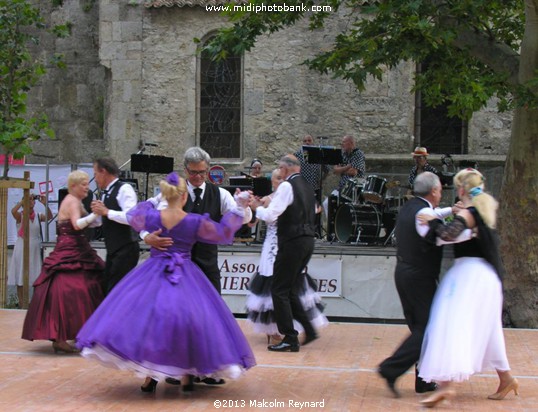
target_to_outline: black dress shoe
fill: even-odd
[[[201,379],[198,377],[197,377],[193,379],[195,383],[204,383],[210,385],[220,385],[225,383],[225,380],[223,379],[216,379],[209,377],[208,377]]]
[[[172,378],[169,377],[165,379],[165,382],[172,385],[181,385],[181,381],[173,378]]]
[[[419,377],[419,372],[417,367],[415,367],[415,392],[418,393],[425,393],[431,391],[435,391],[437,388],[437,384],[434,382],[426,383],[423,379]]]
[[[381,377],[386,381],[387,386],[395,398],[400,398],[401,396],[395,385],[396,383],[396,379],[392,379],[385,377],[380,369],[378,369],[378,372]]]
[[[286,352],[299,352],[299,343],[288,343],[283,341],[278,344],[273,345],[269,345],[268,348],[269,351]]]
[[[434,382],[427,383],[420,379],[420,381],[416,380],[415,385],[415,392],[418,393],[424,393],[432,391],[435,391],[437,388],[437,384]]]
[[[156,388],[158,382],[156,380],[152,379],[148,382],[148,383],[141,386],[140,388],[142,392],[147,392],[147,393],[151,392],[155,392]]]
[[[302,344],[303,346],[306,345],[311,342],[317,339],[318,339],[319,336],[316,334],[312,335],[307,335],[304,340]]]

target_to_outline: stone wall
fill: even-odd
[[[53,143],[43,141],[35,144],[36,154],[53,154],[55,162],[89,162],[93,154],[107,152],[123,164],[144,142],[158,144],[149,154],[173,156],[178,170],[184,149],[197,143],[197,81],[199,74],[199,60],[193,38],[204,39],[225,23],[223,17],[199,7],[145,8],[141,1],[94,0],[65,0],[63,6],[49,11],[50,22],[67,19],[73,22],[73,36],[64,40],[47,40],[42,49],[43,54],[58,50],[66,54],[67,71],[51,70],[31,95],[32,108],[46,109],[59,138]],[[386,72],[382,82],[370,80],[364,92],[359,94],[352,83],[311,72],[301,63],[316,52],[329,48],[334,35],[347,24],[344,12],[339,12],[323,30],[307,31],[306,23],[260,38],[255,48],[243,57],[243,145],[241,159],[213,159],[232,173],[245,168],[253,157],[262,158],[266,172],[273,168],[274,161],[284,153],[298,149],[303,134],[329,137],[319,143],[338,146],[343,135],[353,134],[366,155],[368,172],[407,173],[411,165],[410,152],[416,143],[413,136],[414,96],[411,90],[414,65],[406,62]],[[493,103],[476,114],[469,124],[469,159],[477,156],[501,166],[507,151],[511,124],[511,114],[497,114]]]
[[[40,44],[32,51],[47,62],[54,53],[62,54],[67,68],[61,69],[48,65],[47,73],[29,93],[28,112],[46,112],[50,125],[56,133],[56,139],[45,138],[33,143],[34,154],[26,159],[30,163],[45,163],[47,158],[52,163],[81,163],[91,161],[92,157],[102,152],[104,143],[104,104],[106,97],[105,71],[98,58],[99,18],[98,2],[94,0],[77,1],[65,0],[62,7],[53,7],[50,1],[36,1],[49,27],[67,22],[71,22],[71,36],[61,40],[49,34],[42,35]]]

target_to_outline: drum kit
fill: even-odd
[[[386,191],[401,186],[399,181],[388,182],[385,178],[375,175],[369,175],[366,179],[356,178],[348,180],[340,192],[339,199],[334,217],[334,235],[339,242],[364,245],[381,244],[386,245],[390,242],[394,243],[394,226],[399,209],[406,199],[402,196],[388,196]]]

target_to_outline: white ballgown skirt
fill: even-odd
[[[506,354],[502,323],[502,311],[503,299],[501,282],[492,266],[482,258],[474,257],[457,258],[442,280],[434,299],[423,343],[421,356],[418,367],[420,377],[427,382],[435,381],[439,382],[448,381],[460,382],[468,379],[473,374],[487,370],[495,370],[506,371],[510,369]]]

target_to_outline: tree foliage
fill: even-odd
[[[201,49],[218,58],[251,50],[259,36],[270,34],[308,18],[310,30],[320,29],[332,19],[338,19],[338,27],[346,27],[335,35],[331,48],[321,51],[304,62],[313,70],[352,81],[362,91],[368,78],[382,79],[385,71],[404,61],[428,64],[428,70],[416,74],[415,86],[428,106],[443,104],[449,108],[449,114],[467,119],[495,96],[500,110],[513,109],[512,133],[504,170],[499,219],[502,255],[507,274],[504,283],[505,307],[512,326],[538,329],[538,221],[534,212],[538,207],[538,157],[536,150],[538,143],[538,0],[300,0],[285,0],[288,7],[304,4],[310,9],[316,7],[325,11],[256,12],[256,6],[284,4],[265,0],[250,0],[249,6],[239,10],[229,7],[227,14],[232,24],[222,29],[214,39]]]
[[[34,59],[29,50],[30,45],[39,43],[38,33],[47,29],[38,9],[25,0],[0,0],[0,144],[5,155],[4,173],[2,177],[6,178],[8,173],[8,155],[12,154],[16,158],[20,158],[26,154],[31,153],[30,142],[38,139],[44,135],[54,138],[54,132],[49,126],[47,116],[43,114],[26,115],[26,106],[28,92],[46,72],[44,63]],[[68,25],[54,26],[50,31],[54,36],[63,37],[68,35]],[[63,66],[61,56],[55,55],[51,58],[51,63],[59,67]]]
[[[260,35],[274,33],[307,17],[311,31],[319,29],[331,18],[347,19],[347,28],[336,35],[331,49],[320,52],[304,62],[313,70],[352,81],[362,91],[369,76],[381,80],[386,69],[394,67],[402,61],[428,62],[428,70],[416,75],[415,88],[421,90],[425,103],[433,107],[446,103],[450,115],[469,119],[473,113],[483,107],[492,96],[499,97],[499,109],[505,110],[520,106],[538,107],[537,80],[522,85],[518,80],[519,47],[524,31],[525,12],[522,0],[387,0],[381,1],[345,0],[297,1],[285,1],[288,6],[304,4],[311,10],[313,6],[326,11],[329,5],[331,12],[260,12],[230,9],[226,13],[233,25],[221,29],[216,37],[203,48],[216,58],[251,50]],[[274,4],[278,5],[283,3],[251,0],[250,5]]]

